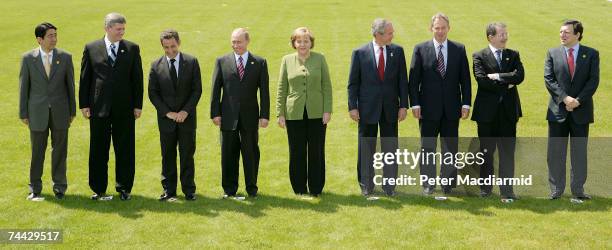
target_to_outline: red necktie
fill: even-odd
[[[384,81],[384,66],[385,64],[383,50],[384,50],[382,46],[380,46],[379,48],[379,52],[378,69],[378,74],[381,81]]]
[[[571,48],[568,50],[568,54],[567,61],[569,69],[570,77],[573,79],[574,72],[575,68],[575,64],[574,60],[573,51],[575,49]]]

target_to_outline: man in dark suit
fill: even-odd
[[[474,104],[472,119],[477,122],[480,142],[480,152],[484,152],[485,163],[480,166],[480,178],[486,178],[494,174],[493,161],[493,156],[496,150],[499,149],[499,178],[514,178],[514,159],[516,139],[516,125],[522,113],[517,87],[524,79],[524,69],[518,51],[507,49],[506,44],[509,37],[504,23],[495,22],[488,25],[486,31],[489,46],[473,54],[473,66],[474,76],[478,83],[478,90]],[[500,192],[503,199],[516,199],[511,185],[500,185]],[[492,185],[482,185],[480,193],[482,197],[490,197],[492,190]]]
[[[41,200],[43,166],[49,133],[51,130],[52,152],[52,169],[53,191],[57,199],[62,199],[67,188],[66,165],[68,134],[68,130],[76,112],[76,106],[74,88],[74,72],[72,60],[72,55],[62,50],[55,48],[57,41],[57,28],[49,23],[42,23],[35,28],[35,37],[40,46],[24,54],[22,60],[19,79],[20,89],[19,116],[23,123],[29,126],[32,152],[30,170],[30,193],[27,200]]]
[[[358,150],[357,177],[363,196],[370,196],[374,190],[374,181],[373,155],[376,147],[376,138],[380,127],[381,144],[383,152],[394,152],[397,147],[398,123],[406,118],[408,103],[408,83],[406,65],[403,48],[392,43],[394,30],[392,23],[388,20],[379,18],[374,20],[372,28],[373,41],[353,51],[351,62],[348,85],[348,105],[350,117],[359,124],[358,133]],[[383,178],[397,178],[397,163],[383,166]],[[383,185],[383,191],[389,196],[393,196],[395,192],[395,185]]]
[[[162,186],[165,192],[159,197],[159,201],[176,201],[177,172],[176,165],[176,149],[178,144],[180,156],[180,177],[182,191],[185,195],[185,199],[189,201],[195,200],[196,186],[194,180],[195,169],[193,156],[195,152],[196,142],[197,113],[196,108],[202,92],[200,68],[197,58],[179,51],[180,47],[180,39],[177,30],[170,29],[161,33],[160,42],[166,54],[153,62],[151,66],[148,89],[149,97],[157,111],[157,117],[160,134],[160,139],[162,158]]]
[[[258,191],[257,182],[260,154],[258,143],[258,127],[266,128],[269,120],[269,78],[266,60],[251,53],[246,49],[250,41],[248,31],[242,27],[233,31],[231,37],[233,52],[217,58],[212,80],[211,109],[211,118],[214,124],[220,127],[221,131],[222,185],[224,192],[224,198],[235,197],[238,187],[239,165],[240,154],[242,153],[246,190],[250,197],[256,197]],[[257,95],[259,89],[259,105]]]
[[[564,192],[566,177],[567,139],[570,138],[571,164],[571,191],[574,197],[580,199],[591,199],[589,195],[583,192],[587,176],[587,148],[589,124],[594,122],[594,106],[592,98],[599,84],[599,52],[592,48],[580,44],[583,34],[583,26],[581,22],[576,20],[566,20],[560,28],[560,38],[562,46],[548,50],[544,71],[545,85],[551,97],[548,106],[547,117],[549,130],[548,151],[547,161],[549,172],[549,182],[551,190],[550,199],[559,199]]]
[[[90,120],[89,184],[94,193],[91,198],[95,200],[104,200],[113,198],[105,195],[108,181],[108,153],[110,146],[111,136],[115,153],[116,165],[116,189],[122,200],[129,200],[133,184],[135,168],[135,119],[139,118],[141,114],[143,93],[143,77],[139,46],[122,38],[125,32],[125,17],[117,13],[110,13],[105,18],[105,26],[106,34],[104,38],[90,43],[86,45],[83,54],[81,69],[79,96],[79,105],[84,117]]]
[[[432,17],[430,28],[434,36],[432,40],[417,44],[414,49],[410,68],[409,85],[410,104],[412,109],[413,116],[419,120],[422,147],[425,153],[435,152],[437,145],[437,137],[441,136],[442,148],[442,155],[449,153],[457,153],[458,139],[459,118],[468,119],[471,100],[471,81],[468,62],[464,45],[447,39],[447,35],[450,29],[449,18],[440,12]],[[440,178],[454,178],[450,184],[442,187],[444,193],[448,194],[456,184],[457,171],[453,163],[449,164],[441,164]],[[436,162],[429,158],[429,162],[420,166],[420,174],[433,179],[436,175]],[[423,194],[428,195],[433,193],[435,186],[423,183]]]

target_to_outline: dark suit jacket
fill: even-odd
[[[60,49],[54,49],[49,77],[47,77],[42,61],[39,47],[24,54],[22,60],[20,74],[20,91],[19,114],[20,119],[29,119],[29,128],[33,131],[43,131],[50,127],[61,130],[70,128],[70,117],[75,116],[76,110],[74,83],[74,70],[72,60],[72,55]],[[54,124],[48,124],[49,120],[49,107],[51,110],[51,119]]]
[[[81,69],[79,96],[79,108],[90,108],[92,116],[99,117],[108,117],[111,112],[115,115],[126,117],[133,117],[133,109],[142,109],[143,89],[143,76],[141,59],[139,46],[127,40],[120,40],[117,52],[117,58],[114,66],[110,65],[104,39],[100,39],[86,45],[83,54]]]
[[[184,53],[180,53],[178,79],[176,90],[171,79],[169,65],[165,55],[158,59],[151,64],[148,89],[149,98],[157,110],[158,125],[161,132],[170,132],[175,131],[177,125],[188,130],[195,130],[197,126],[197,114],[196,107],[201,96],[202,90],[200,68],[197,58]],[[166,114],[170,112],[179,112],[186,111],[189,115],[183,123],[178,123],[166,117]]]
[[[349,110],[358,109],[361,121],[367,124],[377,124],[383,114],[387,122],[397,122],[399,108],[408,108],[408,83],[405,56],[402,47],[394,44],[389,44],[386,48],[387,59],[385,63],[384,81],[381,81],[378,75],[377,64],[374,53],[374,48],[371,42],[353,51],[352,55],[348,85],[348,106]]]
[[[471,105],[471,80],[468,62],[464,45],[448,40],[448,53],[446,73],[444,79],[437,70],[437,59],[433,41],[430,40],[416,45],[413,52],[409,78],[409,84],[410,106],[420,105],[421,109],[421,113],[422,119],[429,120],[439,120],[445,115],[446,119],[453,120],[460,118],[462,105]]]
[[[577,98],[581,105],[572,111],[572,117],[574,122],[578,124],[586,124],[594,122],[594,107],[592,97],[598,87],[599,81],[599,54],[597,50],[580,44],[575,65],[574,78],[570,79],[569,69],[567,63],[567,56],[563,46],[550,49],[548,51],[544,69],[544,73],[545,85],[551,97],[548,105],[547,118],[548,121],[561,121],[565,119],[568,113],[565,107],[563,100],[568,96]]]
[[[524,69],[518,52],[510,49],[503,49],[501,63],[502,68],[500,69],[493,53],[488,46],[486,48],[473,54],[473,72],[478,84],[478,89],[475,100],[473,110],[472,120],[479,122],[492,122],[495,118],[499,104],[503,107],[508,120],[517,122],[522,115],[520,100],[516,85],[518,85],[524,80]],[[493,74],[499,73],[500,80],[492,80],[487,77],[487,74]],[[510,83],[515,86],[509,89]]]
[[[244,78],[240,80],[235,60],[234,53],[230,53],[221,57],[217,58],[212,80],[211,109],[211,118],[221,116],[221,130],[236,130],[239,120],[244,128],[251,130],[258,130],[258,121],[260,118],[269,119],[269,78],[267,64],[266,60],[249,52],[249,56],[245,65],[245,71]],[[260,100],[258,105],[257,93],[259,89]]]

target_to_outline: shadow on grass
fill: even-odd
[[[378,200],[372,201],[366,200],[363,196],[355,194],[344,195],[326,192],[318,199],[306,200],[295,197],[283,197],[264,194],[260,194],[256,199],[248,198],[243,201],[229,199],[213,198],[205,196],[197,196],[197,200],[190,202],[181,199],[177,202],[160,202],[155,198],[133,195],[131,201],[122,201],[117,198],[110,201],[91,201],[88,196],[80,195],[66,195],[65,200],[57,200],[51,195],[45,196],[46,200],[66,208],[91,211],[101,213],[116,214],[125,218],[137,219],[143,216],[143,212],[191,214],[210,217],[215,217],[223,213],[239,213],[253,218],[265,216],[267,210],[278,208],[294,210],[309,210],[321,213],[335,213],[342,207],[378,208],[389,210],[414,209],[429,209],[455,211],[465,211],[474,215],[485,216],[495,216],[495,214],[487,209],[491,208],[528,211],[541,214],[553,213],[559,211],[580,212],[584,211],[595,212],[608,212],[612,205],[612,198],[597,197],[582,204],[571,204],[567,196],[554,201],[532,197],[523,197],[519,200],[509,204],[501,203],[499,197],[486,198],[463,196],[453,196],[444,201],[438,201],[430,197],[412,194],[399,194],[393,197],[382,197]]]

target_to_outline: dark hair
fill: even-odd
[[[580,42],[583,36],[583,26],[581,22],[577,20],[573,19],[569,19],[564,21],[562,26],[572,25],[574,34],[575,35],[578,33],[580,33],[580,35],[578,39]]]
[[[45,33],[46,35],[47,30],[52,29],[56,30],[57,32],[57,28],[53,25],[51,23],[45,22],[40,24],[35,28],[35,37],[37,38],[39,37],[44,39]]]
[[[486,34],[488,39],[488,36],[494,36],[497,34],[497,30],[495,30],[499,27],[500,28],[505,28],[506,26],[506,24],[501,22],[495,22],[488,24],[486,30]]]
[[[180,43],[180,40],[179,35],[177,31],[173,29],[167,29],[162,32],[160,36],[160,42],[165,39],[175,39],[177,43]]]

